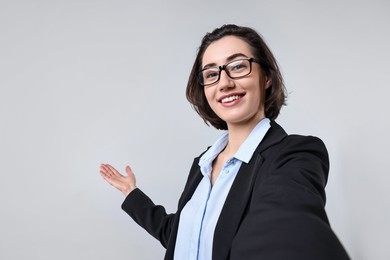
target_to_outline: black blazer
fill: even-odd
[[[262,141],[255,151],[249,163],[243,163],[233,183],[225,202],[215,229],[212,256],[212,260],[233,260],[270,259],[274,260],[299,259],[332,260],[349,259],[347,253],[330,227],[325,210],[325,193],[324,189],[327,181],[329,163],[327,151],[322,141],[315,137],[307,136],[289,135],[275,122],[271,122],[271,127]],[[122,204],[122,209],[128,213],[136,222],[161,242],[166,249],[165,260],[173,258],[180,213],[184,206],[189,201],[203,176],[200,171],[198,163],[200,157],[196,157],[193,163],[185,187],[178,204],[178,211],[174,214],[167,214],[164,208],[153,203],[141,190],[137,189],[130,193]]]

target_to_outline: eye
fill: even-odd
[[[204,70],[203,73],[203,78],[206,79],[210,79],[217,78],[219,74],[219,71],[218,70],[210,69],[206,69],[208,70]]]
[[[231,62],[233,63],[228,64],[228,70],[232,72],[239,72],[246,69],[247,68],[247,64],[244,62],[247,60],[240,60],[236,61]]]

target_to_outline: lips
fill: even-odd
[[[219,102],[224,103],[229,103],[234,101],[237,100],[241,99],[244,95],[245,94],[235,94],[231,95],[225,96],[219,99]]]
[[[241,98],[240,96],[232,96],[224,98],[220,101],[223,103],[226,103],[231,102],[235,100],[237,100]]]

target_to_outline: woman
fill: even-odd
[[[330,227],[325,210],[325,191],[329,164],[327,151],[322,141],[316,137],[288,135],[275,121],[285,100],[285,88],[276,60],[262,38],[253,29],[234,25],[225,25],[204,36],[190,75],[186,92],[187,98],[203,119],[218,129],[225,130],[221,137],[206,151],[195,159],[175,214],[167,214],[162,206],[156,206],[136,185],[135,177],[130,167],[126,167],[127,177],[108,164],[101,164],[100,173],[106,181],[123,192],[126,197],[122,207],[134,220],[162,243],[167,248],[165,259],[214,259],[350,259]]]

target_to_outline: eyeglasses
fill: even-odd
[[[212,85],[216,83],[220,80],[221,72],[223,69],[230,78],[235,79],[244,77],[250,74],[252,70],[252,62],[259,63],[253,58],[248,58],[246,59],[240,59],[232,61],[222,66],[208,67],[198,71],[196,75],[198,79],[200,85],[205,86]]]

